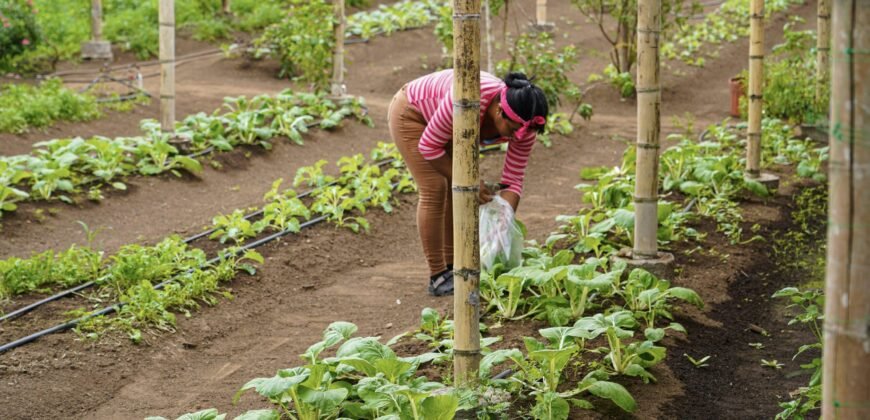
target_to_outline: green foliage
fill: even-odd
[[[669,59],[678,59],[690,65],[702,67],[706,62],[706,57],[716,57],[722,44],[726,42],[732,42],[749,35],[750,5],[748,1],[742,0],[726,0],[711,13],[706,13],[703,20],[691,23],[683,23],[665,31],[664,38],[661,47],[662,57]],[[765,13],[768,18],[773,14],[785,11],[793,5],[803,4],[805,0],[775,0],[764,2]],[[691,13],[695,14],[701,11],[693,8]]]
[[[25,84],[16,84],[10,83],[0,87],[0,132],[23,133],[32,127],[39,128],[47,127],[57,121],[85,121],[97,118],[101,115],[100,108],[93,96],[86,94],[81,94],[64,87],[60,79],[49,79],[36,86]]]
[[[323,332],[323,340],[310,346],[301,357],[306,364],[302,366],[279,370],[274,377],[253,379],[242,386],[233,401],[237,403],[245,391],[253,390],[293,418],[312,420],[337,417],[367,419],[382,418],[434,419],[452,419],[461,402],[458,391],[443,392],[444,384],[429,381],[425,376],[416,376],[420,364],[440,358],[437,354],[429,353],[413,357],[399,357],[387,346],[379,342],[378,337],[353,337],[357,330],[356,325],[345,322],[334,322]],[[337,347],[334,357],[321,357],[322,353]]]
[[[380,4],[376,10],[358,12],[347,17],[346,36],[357,36],[367,39],[377,35],[389,35],[394,32],[422,27],[427,25],[439,18],[439,10],[443,9],[444,0],[403,0],[392,4]]]
[[[123,178],[132,174],[151,175],[170,173],[181,177],[181,171],[196,173],[202,171],[200,162],[184,154],[170,140],[169,134],[162,133],[158,121],[147,119],[140,123],[143,136],[108,139],[103,137],[60,139],[37,143],[31,155],[0,157],[0,214],[17,209],[15,202],[25,199],[46,200],[57,198],[66,202],[72,202],[70,195],[80,193],[87,188],[92,199],[101,197],[99,190],[104,185],[110,185],[116,189],[126,189]],[[276,96],[261,95],[250,99],[243,97],[225,99],[226,112],[217,111],[211,115],[198,113],[176,123],[175,135],[186,142],[190,152],[201,152],[211,148],[226,152],[243,145],[257,145],[269,149],[274,137],[283,136],[298,144],[302,143],[302,136],[315,121],[321,128],[328,129],[339,127],[344,118],[353,117],[367,125],[372,125],[360,97],[339,102],[331,101],[320,95],[285,90]]]
[[[588,82],[596,82],[606,78],[608,83],[618,91],[621,97],[628,98],[635,94],[635,90],[634,79],[630,72],[619,72],[613,64],[609,64],[603,71],[603,76],[595,73],[591,74],[588,78]]]
[[[334,18],[331,5],[325,1],[290,0],[287,16],[280,22],[269,26],[255,42],[256,46],[268,48],[281,64],[280,77],[287,77],[309,84],[316,90],[327,90],[332,72],[332,55],[334,43],[333,30]]]
[[[621,73],[629,73],[636,59],[637,28],[637,12],[638,8],[636,0],[571,0],[572,4],[576,6],[583,15],[599,28],[601,33],[611,46],[610,56],[612,65]],[[661,30],[665,33],[685,25],[689,17],[701,8],[696,1],[677,0],[662,0],[662,13]]]
[[[15,67],[15,57],[27,51],[34,50],[42,41],[42,33],[36,22],[38,11],[31,0],[4,0],[0,5],[0,70]]]
[[[794,26],[804,21],[794,16],[783,28],[784,42],[773,47],[773,53],[765,62],[764,76],[765,80],[763,92],[765,116],[785,120],[792,124],[826,124],[830,94],[830,79],[819,82],[817,75],[815,49],[816,39],[815,32],[810,30],[800,31],[793,30]],[[745,97],[741,97],[741,113],[745,115],[748,104]],[[816,98],[816,88],[821,83],[823,94],[821,98]],[[743,77],[747,77],[744,70]]]

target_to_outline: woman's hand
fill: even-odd
[[[480,181],[479,198],[479,203],[484,204],[489,203],[493,198],[494,194],[485,184],[483,180]]]

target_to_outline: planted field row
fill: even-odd
[[[36,86],[25,84],[6,84],[0,88],[0,133],[23,133],[32,128],[41,128],[49,126],[58,121],[86,121],[99,118],[105,109],[124,110],[131,109],[132,105],[128,103],[98,103],[97,98],[89,94],[79,93],[64,87],[60,79],[49,79]]]
[[[283,136],[298,144],[303,144],[302,134],[315,125],[327,130],[339,126],[343,119],[352,117],[368,125],[373,125],[366,113],[361,97],[338,102],[327,99],[322,95],[285,91],[274,96],[262,95],[250,99],[243,97],[225,99],[223,108],[211,114],[198,113],[176,123],[175,136],[161,132],[159,123],[148,118],[139,124],[144,135],[135,137],[120,137],[112,139],[103,137],[60,139],[37,143],[34,152],[28,155],[0,157],[0,214],[16,210],[16,202],[24,200],[47,200],[56,198],[71,204],[74,195],[87,191],[88,198],[94,200],[102,199],[101,189],[107,184],[117,189],[126,189],[123,179],[131,174],[155,175],[167,172],[180,176],[180,171],[197,172],[201,170],[201,163],[193,157],[211,150],[228,151],[241,146],[256,145],[269,149],[275,137]],[[182,153],[178,146],[183,145],[189,155]]]
[[[701,299],[692,289],[676,286],[641,269],[628,270],[624,262],[612,259],[623,246],[630,246],[634,217],[632,203],[633,148],[627,150],[623,165],[612,170],[603,168],[584,171],[582,176],[599,180],[596,186],[580,184],[583,201],[593,205],[574,216],[561,216],[562,227],[541,245],[531,241],[517,267],[504,260],[480,275],[483,320],[509,328],[513,321],[524,318],[544,320],[550,327],[541,329],[539,338],[525,337],[525,349],[505,348],[496,336],[481,338],[483,357],[479,373],[480,386],[475,390],[451,388],[447,380],[453,347],[452,324],[430,308],[423,311],[421,328],[414,334],[405,334],[382,344],[378,337],[353,337],[357,327],[344,321],[331,324],[324,333],[324,340],[311,346],[302,356],[303,364],[278,371],[274,377],[256,378],[243,385],[236,398],[251,388],[275,406],[247,414],[280,419],[284,414],[308,418],[348,417],[353,418],[452,418],[456,411],[475,409],[478,415],[567,419],[572,410],[602,408],[603,399],[630,413],[638,407],[634,399],[620,382],[631,376],[649,384],[656,380],[650,369],[664,360],[668,352],[660,341],[670,333],[687,333],[684,327],[672,320],[680,302],[702,307]],[[716,219],[720,230],[733,241],[741,240],[743,225],[739,202],[743,193],[767,196],[768,189],[744,178],[739,127],[722,124],[710,127],[696,143],[687,134],[675,135],[680,142],[662,153],[662,179],[675,202],[661,201],[659,241],[663,246],[686,237],[702,243],[704,236],[689,226],[697,216]],[[791,128],[776,119],[764,123],[767,164],[797,165],[799,176],[820,178],[826,148],[815,148],[809,140],[796,140],[791,134]],[[423,340],[431,351],[421,354],[402,354],[403,343]],[[218,411],[212,409],[196,413],[217,418]],[[324,357],[321,353],[335,349],[334,356]],[[420,367],[436,376],[421,376]]]
[[[703,66],[709,57],[716,57],[722,43],[731,42],[749,35],[750,7],[749,2],[742,0],[726,0],[713,11],[705,14],[702,21],[678,26],[674,32],[662,44],[661,53],[664,58],[673,59],[678,59],[694,66]],[[769,17],[774,14],[783,12],[796,5],[804,4],[805,0],[769,0],[764,3],[765,15]]]
[[[172,236],[153,246],[127,245],[110,257],[88,246],[74,246],[63,252],[48,251],[30,258],[11,258],[0,262],[0,296],[5,297],[34,292],[46,292],[58,287],[69,287],[92,281],[97,288],[96,295],[119,301],[116,317],[93,316],[103,311],[76,311],[70,314],[81,321],[77,330],[95,339],[110,329],[125,332],[135,341],[140,341],[143,328],[171,329],[175,325],[174,311],[188,312],[201,304],[216,304],[218,295],[229,295],[219,284],[233,278],[239,269],[254,274],[254,267],[245,261],[263,262],[251,245],[239,248],[246,240],[271,232],[267,237],[258,239],[257,246],[320,221],[325,221],[358,232],[370,228],[364,214],[369,208],[380,207],[389,212],[396,194],[415,189],[394,145],[381,143],[371,154],[371,164],[361,154],[338,161],[339,176],[333,177],[323,173],[324,160],[313,166],[300,169],[294,184],[313,187],[305,196],[311,205],[306,205],[293,190],[279,190],[282,180],[278,179],[264,196],[265,205],[258,214],[259,220],[251,222],[241,210],[226,216],[218,216],[209,230],[214,232],[213,237],[222,243],[231,240],[235,245],[218,251],[216,257],[208,261],[205,251],[187,246],[193,240]]]

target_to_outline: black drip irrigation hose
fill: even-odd
[[[94,286],[98,284],[97,280],[88,282],[60,292],[56,294],[0,316],[0,322],[9,321],[24,315],[41,306],[51,302],[71,295]],[[184,243],[188,244],[215,232],[218,228],[212,228],[202,232],[183,239]],[[336,180],[317,188],[311,189],[301,193],[296,196],[298,200],[309,196],[318,189],[335,185],[339,182]],[[242,217],[246,220],[250,220],[263,214],[263,208]],[[390,158],[377,163],[376,166],[381,167],[395,161],[395,159]]]
[[[120,302],[84,316],[35,333],[9,343],[0,346],[0,354],[32,342],[47,335],[68,330],[89,319],[113,313],[126,304]],[[32,304],[4,316],[0,321],[10,319],[13,313],[17,313],[15,317],[20,316],[34,309],[38,306],[71,294],[88,287],[92,287],[96,282],[92,281]],[[294,232],[288,229],[265,237],[235,249],[233,253],[236,257],[245,251],[256,248]],[[299,230],[307,228],[326,220],[327,216],[323,215],[300,224]],[[165,281],[154,286],[155,289],[161,289],[170,283],[178,279],[181,275],[186,274],[193,270],[189,270],[184,273],[176,275]],[[500,149],[499,145],[485,147],[480,149],[481,153]],[[207,261],[204,266],[210,265],[220,261],[220,256]],[[379,166],[392,162],[392,159],[380,162]],[[396,187],[399,183],[393,183],[392,188]],[[305,193],[311,194],[311,190]],[[506,376],[513,373],[509,372]]]
[[[9,343],[0,346],[0,353],[13,349],[32,342],[44,336],[73,328],[81,323],[96,317],[102,316],[116,312],[125,305],[124,301],[111,305],[100,310],[81,317],[49,328],[35,333]],[[294,232],[289,229],[265,237],[236,249],[233,253],[236,257],[246,251],[259,247]],[[327,216],[324,215],[307,221],[299,226],[300,229],[304,229],[326,220]],[[180,276],[188,273],[193,270],[188,270],[154,286],[154,289],[161,289],[167,285],[177,280]],[[202,266],[208,266],[220,261],[221,257],[216,257],[205,262]]]

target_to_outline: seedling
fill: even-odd
[[[764,348],[765,347],[763,343],[759,342],[754,342],[756,343],[748,343],[749,346],[759,350]]]
[[[709,365],[710,364],[706,363],[711,357],[710,355],[705,356],[699,359],[696,359],[692,357],[685,353],[682,355],[687,358],[693,365],[695,368],[699,368],[708,367]]]
[[[761,359],[761,365],[765,367],[773,368],[778,370],[785,366],[781,363],[774,359],[769,361],[764,359]]]

